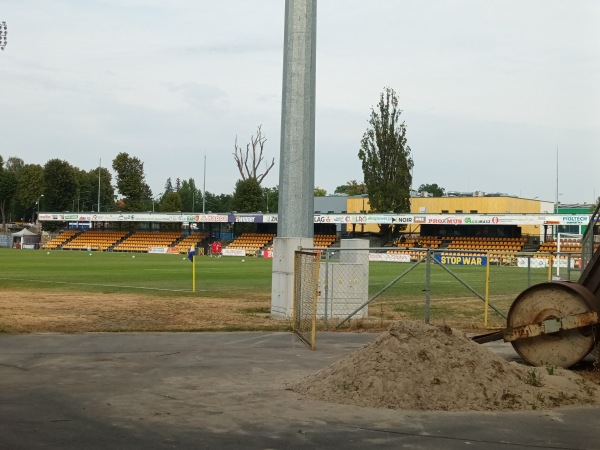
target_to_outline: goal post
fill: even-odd
[[[294,289],[292,331],[312,350],[315,350],[316,338],[316,323],[319,276],[320,253],[316,252],[299,251],[295,251],[294,256]]]

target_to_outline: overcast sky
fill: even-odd
[[[385,85],[397,91],[414,160],[414,187],[434,182],[450,191],[482,191],[555,201],[557,178],[561,203],[593,202],[600,191],[600,4],[597,0],[571,2],[546,0],[319,0],[317,18],[316,185],[330,192],[350,180],[364,180],[357,153],[371,111]],[[109,166],[120,151],[142,159],[147,181],[155,195],[163,191],[167,178],[194,179],[202,189],[204,154],[207,161],[206,191],[231,194],[239,177],[233,157],[235,137],[243,147],[262,124],[267,160],[275,158],[276,166],[262,184],[269,187],[278,185],[284,14],[285,0],[0,0],[0,17],[8,26],[7,46],[0,54],[0,156],[18,156],[28,163],[43,164],[56,157],[85,170]]]

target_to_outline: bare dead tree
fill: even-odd
[[[254,178],[260,184],[275,164],[275,158],[272,160],[270,165],[266,165],[264,173],[259,173],[260,166],[264,158],[264,146],[267,139],[262,135],[261,124],[257,128],[256,136],[251,135],[249,144],[247,144],[245,152],[238,145],[236,136],[234,147],[235,149],[234,156],[238,169],[243,180]]]

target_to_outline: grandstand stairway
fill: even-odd
[[[210,235],[206,232],[202,231],[203,232],[193,232],[189,234],[183,234],[172,246],[180,246],[180,253],[186,253],[192,245],[197,248],[201,248],[203,253],[206,241]]]
[[[52,250],[62,250],[63,246],[67,244],[83,233],[83,230],[67,230],[62,232],[53,238],[42,244],[41,249]]]
[[[530,253],[534,253],[538,251],[540,247],[540,245],[538,244],[531,244],[527,243],[529,244],[525,244],[522,250],[523,252]]]
[[[69,243],[75,239],[83,233],[83,231],[78,231],[78,232],[70,237],[65,241],[60,244],[56,249],[60,249],[62,250],[64,246],[65,245]]]
[[[113,251],[115,247],[130,237],[135,233],[135,231],[131,231],[130,233],[124,236],[108,248],[107,251]]]
[[[439,245],[438,249],[443,250],[449,249],[448,248],[452,241],[450,240],[442,240],[441,244]]]

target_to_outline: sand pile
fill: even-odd
[[[369,407],[382,407],[396,409],[441,410],[507,410],[551,408],[564,405],[597,403],[597,392],[596,385],[567,370],[548,367],[535,368],[504,360],[484,347],[474,343],[461,332],[445,327],[436,327],[409,321],[402,321],[395,324],[362,349],[318,372],[288,386],[290,390],[312,396],[325,401]]]

